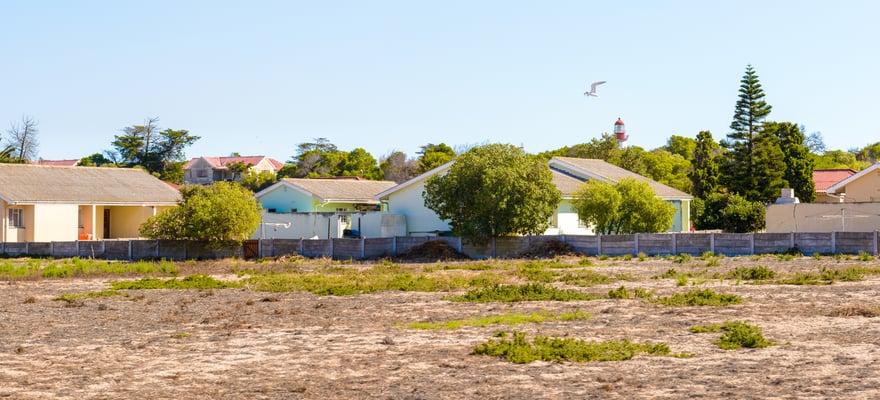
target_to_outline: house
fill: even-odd
[[[237,181],[241,179],[241,175],[233,169],[228,168],[233,164],[241,164],[247,167],[249,171],[258,172],[269,172],[275,174],[285,165],[277,160],[269,157],[261,156],[232,156],[230,157],[200,157],[191,159],[184,167],[184,184],[209,184],[215,181]]]
[[[826,194],[839,198],[846,202],[880,202],[880,163],[876,163],[833,184],[826,189]]]
[[[813,171],[813,180],[816,194],[815,203],[834,203],[841,202],[842,198],[834,194],[828,194],[827,189],[833,185],[851,176],[856,174],[856,171],[849,169],[817,169]]]
[[[584,182],[591,179],[597,179],[603,182],[615,183],[624,178],[632,178],[648,183],[658,196],[676,207],[676,212],[670,232],[688,232],[690,227],[690,209],[691,195],[608,163],[602,160],[561,157],[555,157],[550,160],[548,165],[553,176],[553,182],[562,194],[562,199],[551,221],[550,228],[544,233],[550,235],[573,234],[593,234],[593,230],[579,219],[573,207],[574,195]],[[433,176],[445,173],[452,165],[452,161],[378,194],[376,198],[385,204],[385,212],[405,215],[408,235],[434,235],[450,230],[449,222],[440,219],[432,210],[424,206],[423,194],[426,181]]]
[[[165,209],[176,206],[180,197],[177,190],[142,170],[117,168],[44,166],[23,164],[0,164],[0,205],[2,213],[2,225],[0,229],[0,242],[41,242],[138,237],[139,226],[149,217]]]
[[[374,199],[375,195],[396,185],[396,182],[367,180],[355,177],[344,178],[285,178],[254,195],[265,210],[261,228],[255,236],[259,238],[282,238],[343,237],[348,229],[348,235],[359,237],[385,237],[405,234],[402,218],[381,213],[380,202]]]

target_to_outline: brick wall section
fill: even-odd
[[[362,244],[361,239],[349,239],[341,238],[339,239],[331,239],[333,244],[333,253],[332,258],[344,260],[347,259],[363,259]]]
[[[331,251],[332,239],[326,239],[320,240],[302,240],[302,255],[306,257],[315,258],[331,257],[332,253]]]
[[[573,235],[565,235],[560,237],[565,242],[569,244],[575,252],[590,256],[595,256],[599,254],[599,236]]]
[[[389,257],[393,255],[393,247],[395,238],[364,238],[364,258],[371,259]]]
[[[107,259],[125,260],[129,259],[129,241],[103,241],[104,247],[104,258]]]
[[[618,256],[626,254],[636,254],[635,241],[635,235],[609,235],[601,237],[601,253],[610,256]]]
[[[160,259],[173,260],[182,260],[187,259],[187,248],[184,241],[162,240],[158,242],[159,247],[158,256]]]
[[[659,255],[678,254],[677,247],[677,239],[681,235],[659,234],[638,234],[636,236],[638,248],[638,252],[653,255]]]
[[[752,234],[730,234],[720,233],[718,234],[714,234],[714,252],[717,254],[723,254],[728,256],[745,255],[752,254],[751,247]],[[780,252],[784,252],[787,248],[777,250]]]
[[[869,232],[836,232],[836,253],[853,254],[857,254],[863,252],[870,254],[875,254],[875,250],[870,248],[866,249],[864,244],[874,238],[875,233]]]
[[[793,248],[792,237],[790,233],[766,233],[761,235],[761,239],[755,241],[755,246],[754,250],[755,254],[764,254],[778,252],[779,248],[789,249]]]

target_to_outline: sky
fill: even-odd
[[[878,50],[880,2],[872,1],[540,1],[183,1],[3,0],[0,5],[0,129],[4,132],[27,115],[38,121],[40,159],[74,159],[109,150],[122,129],[158,116],[160,128],[184,129],[201,138],[186,150],[186,156],[266,155],[285,162],[295,156],[298,144],[325,138],[342,150],[364,148],[378,159],[397,150],[416,158],[421,145],[443,143],[460,148],[487,143],[510,143],[534,154],[590,141],[612,131],[618,117],[625,121],[630,144],[649,150],[664,145],[672,134],[694,138],[700,131],[709,130],[717,141],[727,136],[745,67],[752,64],[773,110],[767,119],[804,125],[806,133],[820,132],[828,149],[851,149],[880,141],[877,121],[880,55]],[[597,98],[582,96],[592,81],[603,81]]]

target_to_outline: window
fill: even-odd
[[[201,169],[197,170],[197,177],[200,178],[207,178],[208,176],[208,170],[204,169]]]
[[[17,208],[10,208],[8,214],[9,226],[16,228],[24,228],[24,218],[23,209]]]

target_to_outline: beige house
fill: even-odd
[[[0,164],[0,235],[0,242],[46,242],[138,237],[139,226],[149,217],[163,210],[177,205],[179,194],[177,190],[168,184],[139,169],[84,167],[65,167],[18,164]]]
[[[840,198],[845,202],[849,203],[853,202],[857,203],[862,202],[880,202],[880,164],[876,163],[869,167],[849,176],[827,188],[826,192]]]
[[[274,174],[285,165],[281,162],[272,158],[263,156],[236,156],[232,157],[200,157],[191,159],[184,167],[184,184],[209,184],[215,181],[239,181],[241,176],[229,168],[231,164],[238,163],[248,167],[249,171],[258,172],[269,172]]]

